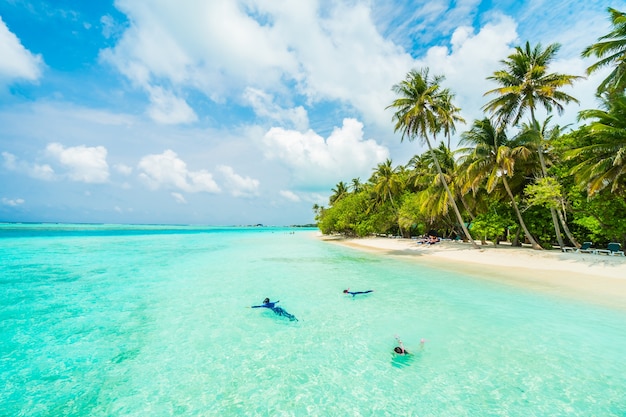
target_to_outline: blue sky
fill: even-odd
[[[391,88],[413,68],[429,67],[432,74],[445,75],[444,85],[456,93],[456,102],[468,122],[482,117],[483,93],[495,87],[487,79],[514,47],[526,42],[563,45],[551,69],[580,76],[591,62],[580,59],[580,52],[610,30],[607,6],[626,10],[624,1],[477,1],[366,1],[152,0],[86,1],[0,0],[0,221],[209,224],[214,225],[268,224],[281,225],[313,223],[313,204],[326,205],[333,185],[356,178],[366,181],[376,165],[390,157],[395,165],[404,164],[414,155],[425,150],[419,142],[402,142],[393,129],[390,110],[384,110],[394,98]],[[575,123],[578,110],[597,107],[593,92],[605,73],[600,73],[576,84],[570,92],[581,102],[567,107],[558,124]]]

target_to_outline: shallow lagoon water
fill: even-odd
[[[318,241],[311,229],[53,225],[0,225],[0,405],[0,416],[258,416],[622,416],[626,415],[626,316],[624,312],[428,268],[413,260],[392,259]],[[294,323],[266,309],[249,309],[267,297],[281,302],[277,304],[299,319]],[[392,355],[396,333],[413,354],[409,359]],[[354,290],[374,289],[374,293],[352,298],[341,293],[347,286]]]

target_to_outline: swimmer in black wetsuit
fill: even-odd
[[[353,296],[360,294],[365,294],[373,292],[373,290],[361,291],[355,291],[353,292],[349,291],[349,288],[343,291],[344,294],[349,294]]]
[[[298,321],[298,319],[293,315],[287,312],[283,309],[279,307],[274,306],[280,301],[278,300],[274,302],[270,302],[269,298],[265,298],[262,305],[255,306],[251,306],[251,308],[268,308],[272,310],[277,315],[286,317],[291,321]]]

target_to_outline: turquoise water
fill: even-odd
[[[0,225],[0,416],[536,416],[626,416],[626,313],[434,270],[412,261],[386,258],[319,241],[311,230],[268,228],[233,228],[49,225],[4,225]],[[247,309],[267,297],[280,300],[279,306],[298,317],[297,323],[277,316],[267,309]],[[399,359],[392,354],[397,333],[413,356]],[[374,289],[374,293],[354,298],[341,294],[346,286],[354,290]]]

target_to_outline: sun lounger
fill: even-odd
[[[621,243],[612,242],[607,245],[607,249],[602,249],[596,250],[597,255],[598,254],[605,254],[614,256],[615,255],[624,256],[624,251],[621,250]]]
[[[597,249],[591,248],[592,244],[592,242],[583,242],[583,243],[580,248],[576,249],[576,251],[574,252],[581,253],[590,253],[595,254]]]

